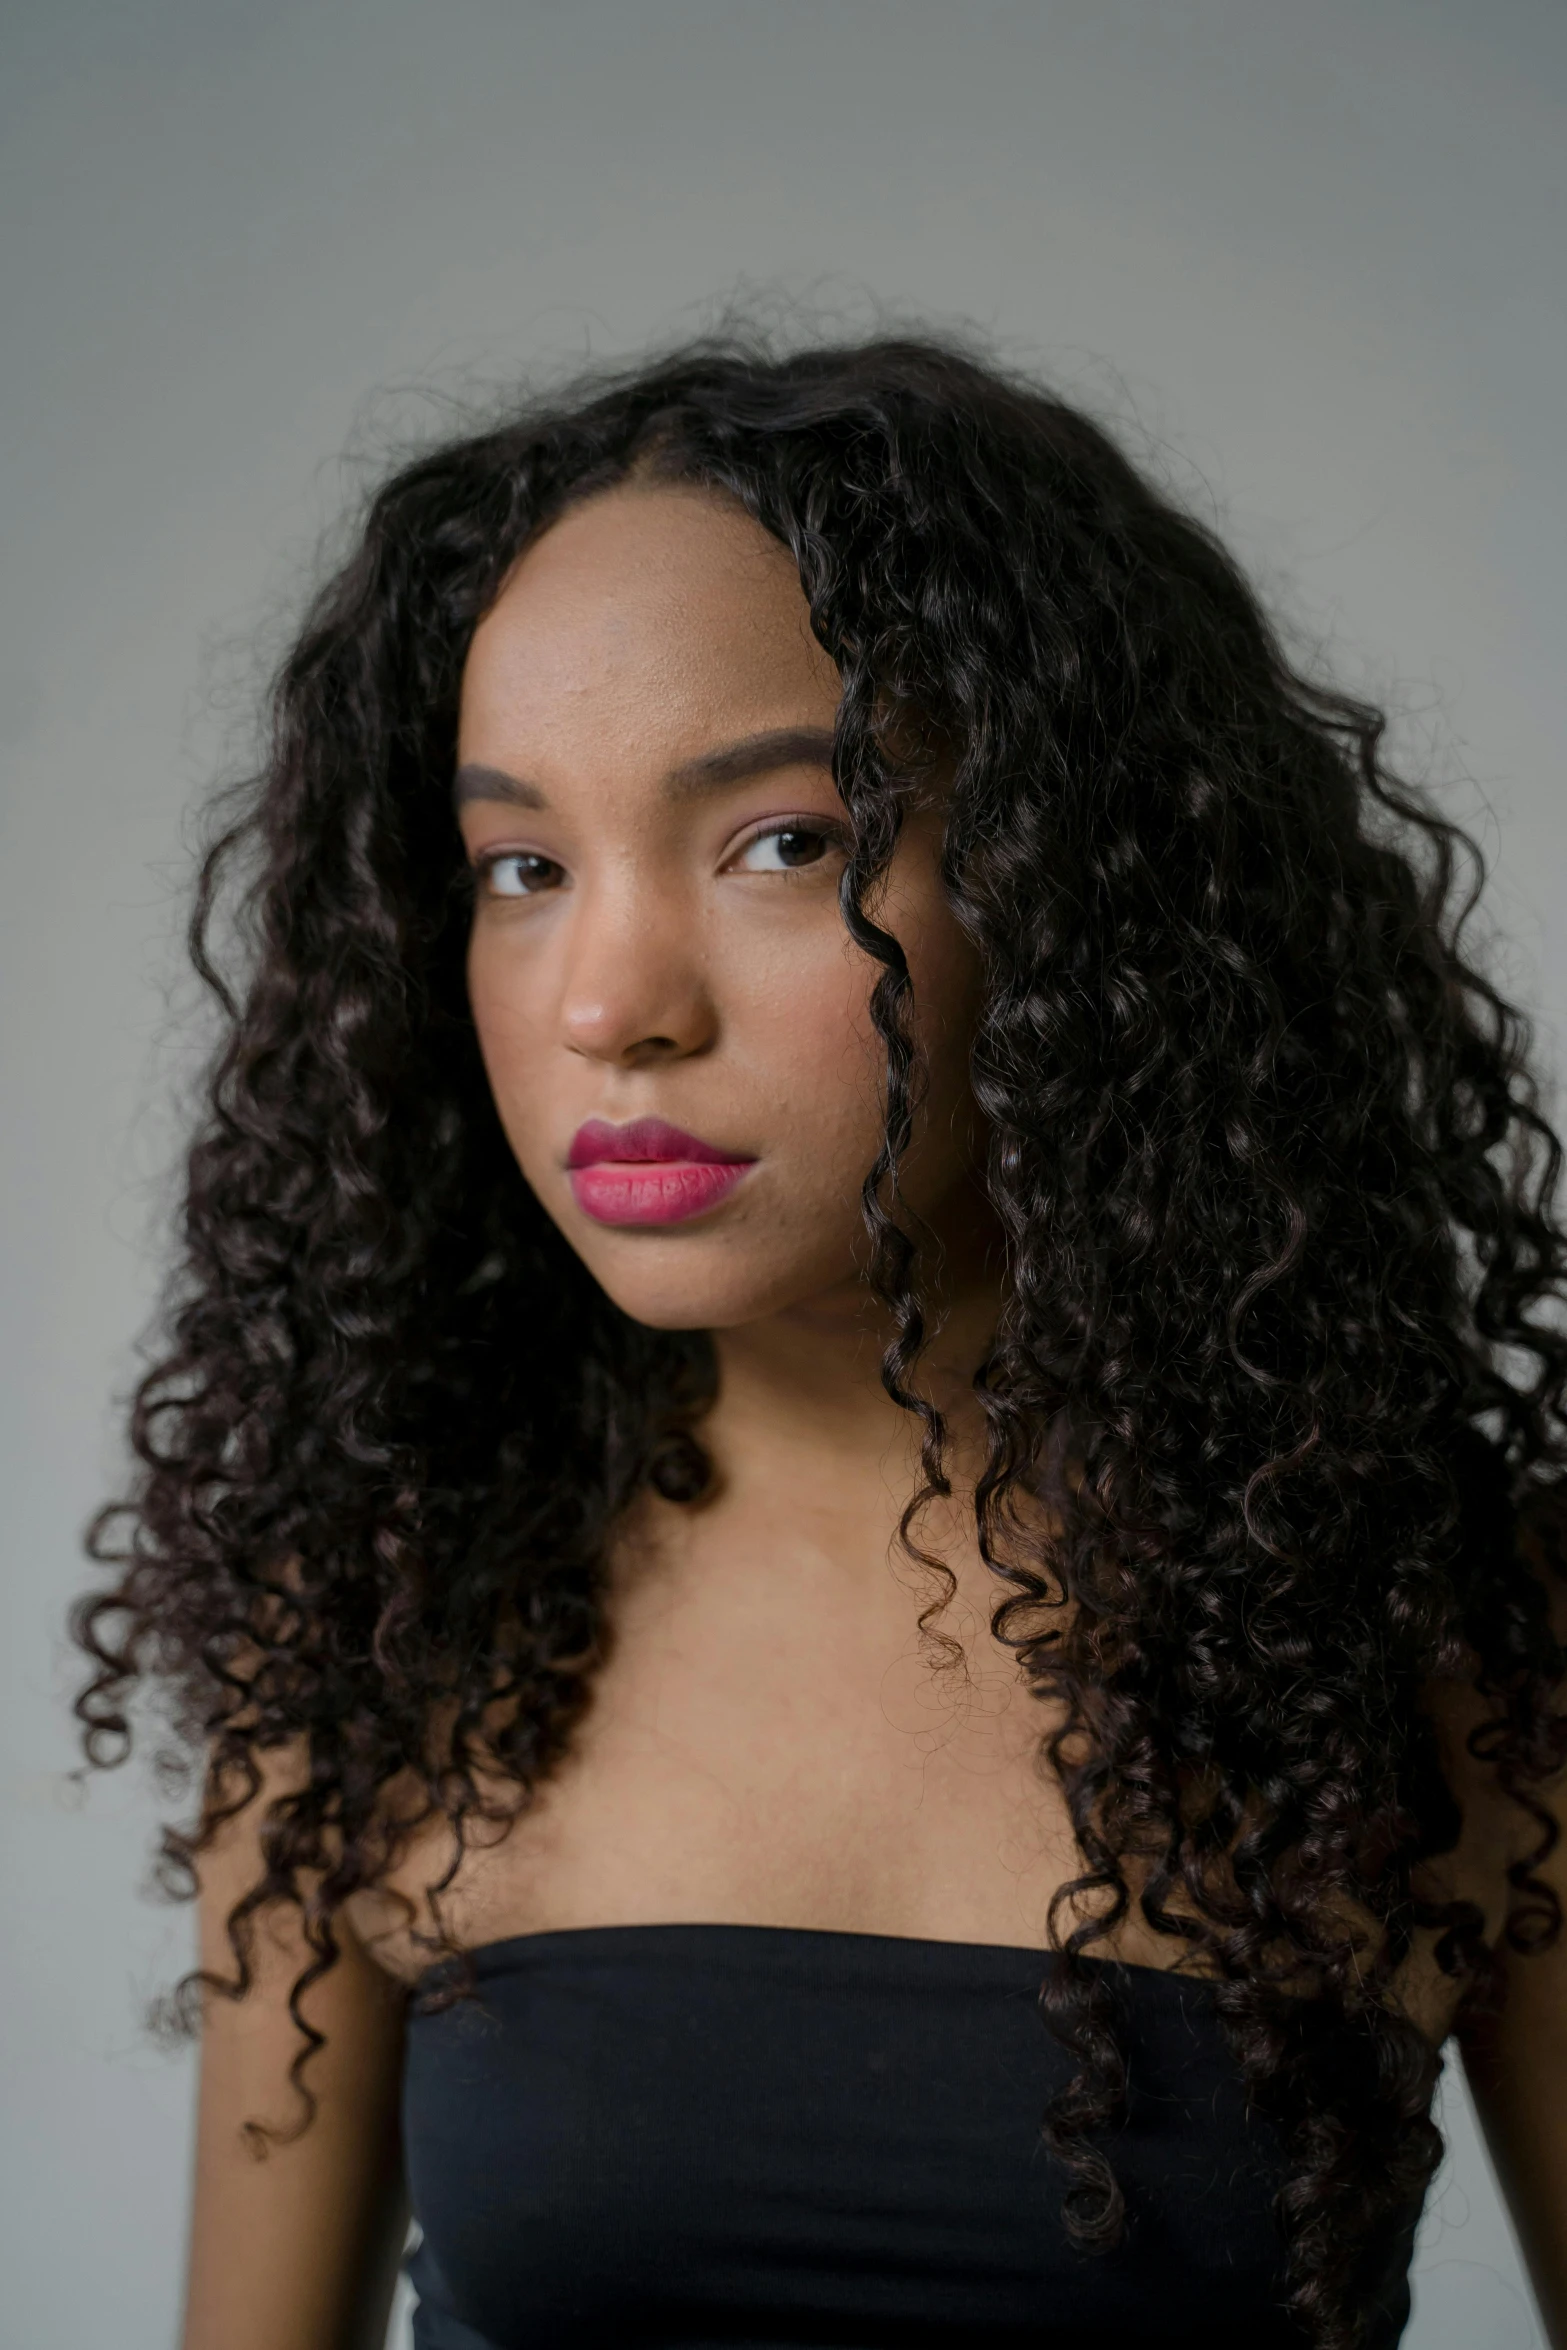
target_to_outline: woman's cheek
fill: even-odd
[[[816,967],[798,971],[791,986],[775,997],[759,1033],[753,1063],[776,1146],[791,1158],[805,1160],[804,1175],[811,1188],[833,1201],[849,1197],[857,1204],[861,1185],[880,1148],[884,1126],[883,1049],[868,1007],[875,976],[867,971],[865,958],[852,950],[825,955]]]
[[[530,1138],[524,1127],[524,1111],[531,1113],[527,1125],[542,1119],[547,1107],[542,1091],[542,1028],[537,1012],[531,1008],[514,972],[508,973],[503,962],[478,948],[469,958],[469,1000],[482,1059],[501,1121],[518,1156],[527,1160]]]

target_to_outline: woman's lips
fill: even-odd
[[[733,1190],[756,1161],[723,1151],[656,1118],[640,1118],[620,1127],[598,1119],[585,1122],[573,1139],[566,1161],[577,1207],[598,1222],[619,1225],[658,1225],[687,1220],[708,1211]]]

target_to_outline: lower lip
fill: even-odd
[[[570,1179],[577,1206],[593,1220],[610,1225],[666,1225],[686,1221],[709,1211],[730,1194],[749,1171],[754,1161],[705,1163],[684,1160],[604,1161],[571,1171]]]

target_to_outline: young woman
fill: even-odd
[[[198,1819],[167,1848],[201,1895],[204,2056],[186,2350],[329,2350],[378,2337],[410,2192],[426,2350],[600,2343],[1391,2346],[1404,2325],[1411,2232],[1441,2147],[1429,2110],[1447,2039],[1459,2040],[1556,2345],[1567,2344],[1567,1979],[1556,1819],[1567,1752],[1557,1484],[1566,1455],[1557,1146],[1534,1103],[1520,1022],[1462,951],[1462,839],[1382,767],[1377,715],[1294,674],[1231,561],[1070,408],[947,347],[891,341],[789,356],[704,345],[434,451],[388,481],[280,673],[267,769],[206,865],[194,940],[228,1023],[193,1150],[169,1348],[135,1405],[139,1487],[96,1537],[120,1580],[82,1610],[91,1751],[118,1754],[137,1675],[172,1687],[204,1773]],[[235,984],[208,944],[226,873],[246,877]]]

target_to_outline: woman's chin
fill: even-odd
[[[727,1250],[718,1261],[702,1261],[707,1252],[687,1248],[667,1264],[652,1264],[653,1251],[617,1251],[597,1250],[587,1261],[601,1288],[629,1318],[651,1329],[722,1331],[759,1323],[801,1305],[842,1281],[844,1273],[816,1266],[741,1266]]]

